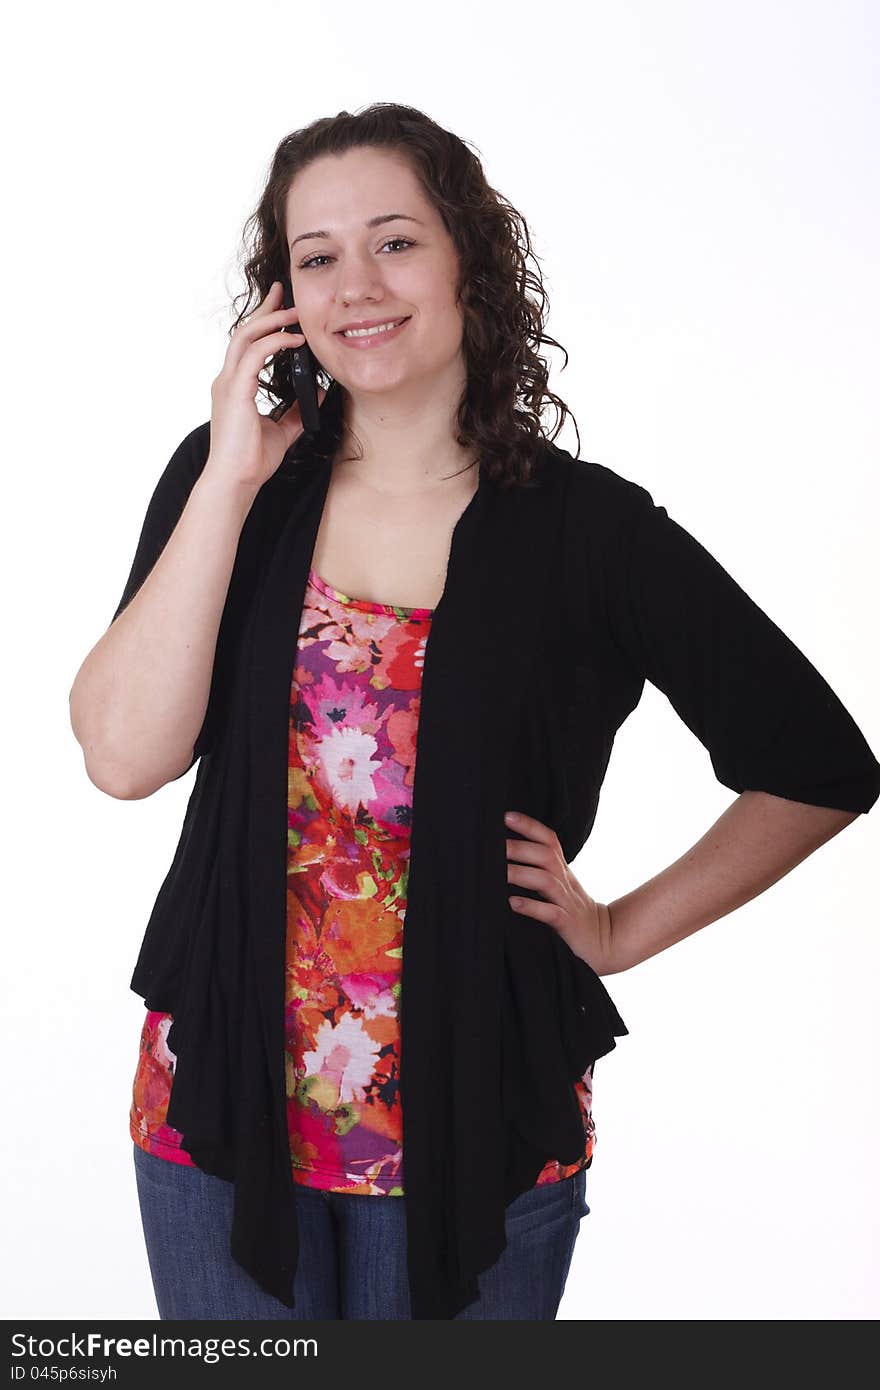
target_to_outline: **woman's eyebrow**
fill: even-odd
[[[380,214],[367,220],[364,225],[370,228],[395,220],[405,220],[415,222],[422,226],[421,220],[405,214],[401,214],[395,213]],[[324,229],[301,234],[294,238],[289,244],[291,249],[298,242],[305,239],[316,238],[328,239],[332,234]]]

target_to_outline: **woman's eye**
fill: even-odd
[[[313,268],[318,261],[328,261],[330,258],[322,254],[317,254],[302,262],[299,267],[300,269]],[[401,245],[406,248],[415,244],[412,240],[404,238],[392,238],[383,243],[383,249],[390,245]]]

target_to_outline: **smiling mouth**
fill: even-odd
[[[348,340],[353,340],[380,337],[398,328],[408,321],[410,316],[405,316],[401,318],[389,321],[384,325],[378,325],[370,329],[356,330],[341,330],[336,334]]]

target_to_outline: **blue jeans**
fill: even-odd
[[[133,1143],[137,1191],[151,1274],[160,1318],[176,1320],[411,1320],[406,1264],[406,1224],[403,1198],[349,1193],[331,1193],[300,1186],[296,1190],[300,1252],[294,1286],[295,1311],[264,1292],[229,1253],[233,1184],[195,1168],[151,1155]],[[459,1319],[554,1320],[562,1297],[581,1220],[590,1210],[585,1200],[586,1173],[582,1169],[569,1178],[529,1189],[508,1205],[506,1212],[506,1247],[495,1265],[478,1277],[479,1299],[457,1315]]]

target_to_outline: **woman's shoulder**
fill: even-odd
[[[193,427],[181,440],[169,462],[169,467],[174,469],[176,473],[192,482],[203,469],[209,455],[211,423],[209,419]]]
[[[582,514],[585,523],[598,520],[605,524],[619,522],[626,524],[644,514],[646,508],[654,508],[654,499],[649,490],[635,479],[604,464],[574,456],[569,452],[548,442],[545,451],[546,466],[549,475],[554,476],[565,486],[567,510]]]

